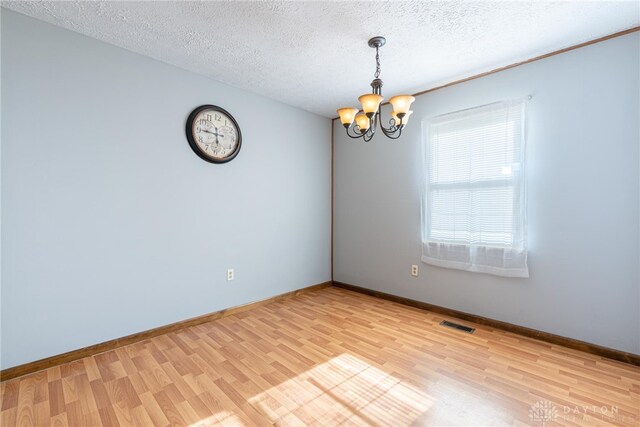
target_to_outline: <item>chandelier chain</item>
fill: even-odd
[[[380,48],[376,47],[376,71],[374,75],[375,79],[379,78],[381,70],[380,64],[379,49]]]

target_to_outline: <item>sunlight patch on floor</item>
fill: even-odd
[[[222,411],[209,417],[192,424],[188,427],[202,427],[219,426],[240,427],[246,424],[238,417],[230,411]]]
[[[248,401],[273,421],[284,420],[299,424],[308,422],[312,419],[323,424],[335,425],[344,422],[356,424],[381,425],[409,425],[426,412],[433,403],[433,399],[417,389],[349,354],[343,354],[253,397]],[[283,401],[287,402],[286,406],[282,406]]]

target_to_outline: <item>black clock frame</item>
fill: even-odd
[[[187,139],[191,148],[199,157],[208,162],[219,164],[228,162],[234,159],[239,153],[242,143],[242,137],[240,128],[234,117],[227,111],[219,106],[207,104],[198,107],[191,112],[186,123],[186,133]],[[223,159],[219,159],[211,158],[200,149],[193,136],[193,123],[197,115],[205,110],[210,110],[217,111],[224,114],[231,119],[237,132],[238,142],[234,151],[228,156]]]

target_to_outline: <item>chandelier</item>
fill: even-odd
[[[358,98],[362,106],[362,112],[356,108],[339,108],[337,112],[348,136],[355,139],[362,137],[366,143],[372,139],[378,128],[390,139],[395,139],[399,138],[412,112],[409,108],[416,98],[410,95],[400,95],[392,97],[389,102],[393,107],[389,121],[389,127],[384,127],[381,115],[381,103],[384,98],[381,94],[383,83],[379,77],[381,72],[379,50],[387,42],[383,36],[372,37],[368,42],[369,47],[376,49],[376,69],[374,79],[371,83],[372,93],[363,95]]]

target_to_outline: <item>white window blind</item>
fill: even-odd
[[[435,117],[427,122],[425,128],[425,155],[426,181],[423,211],[423,261],[433,265],[514,277],[528,277],[526,238],[526,206],[524,157],[525,151],[524,124],[524,100],[496,103]]]

